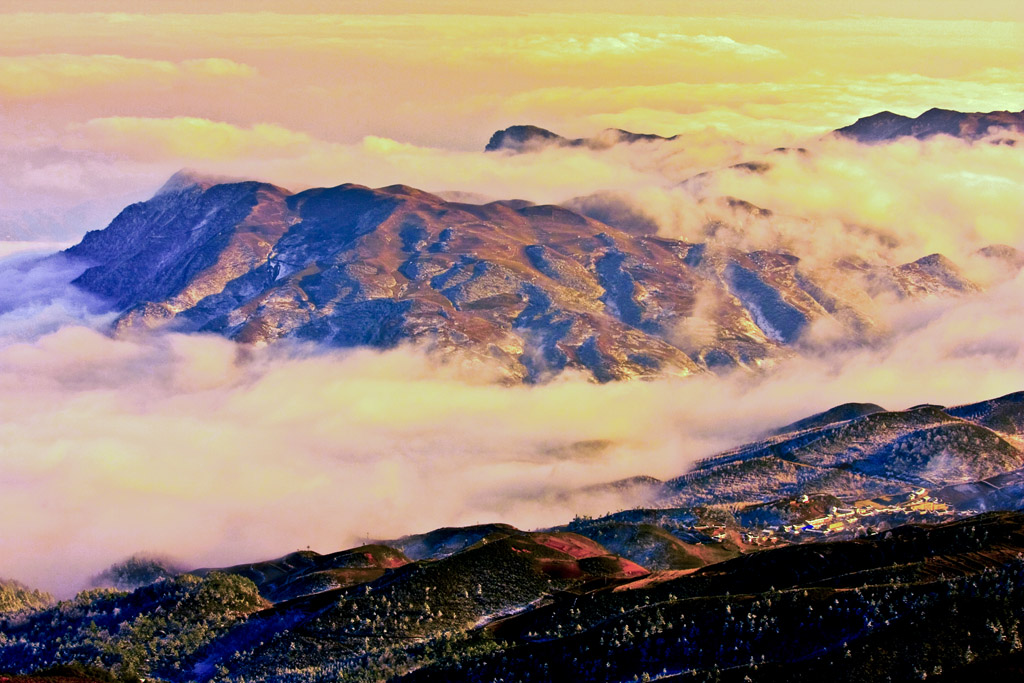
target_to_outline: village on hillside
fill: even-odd
[[[831,499],[841,504],[829,505],[821,515],[809,516],[805,512],[821,511],[814,496],[803,495],[780,505],[775,514],[776,519],[755,521],[740,513],[736,515],[738,525],[720,524],[703,524],[693,526],[690,530],[704,536],[708,542],[722,543],[730,541],[740,546],[761,547],[824,540],[845,540],[875,534],[906,523],[936,523],[979,513],[976,509],[955,509],[925,488],[919,488],[908,493],[853,501],[844,506],[837,499]]]

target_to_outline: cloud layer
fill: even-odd
[[[2,269],[20,268],[39,294],[30,299],[5,289],[0,354],[0,526],[4,547],[0,573],[67,594],[111,562],[138,550],[171,554],[192,565],[219,565],[274,556],[308,545],[322,551],[335,551],[370,537],[390,537],[446,525],[497,521],[533,528],[643,503],[607,495],[577,493],[583,487],[642,473],[665,478],[681,474],[693,460],[757,437],[762,431],[845,401],[873,401],[894,409],[924,402],[961,403],[1008,393],[1024,386],[1024,279],[1016,279],[978,297],[885,309],[894,336],[882,345],[838,351],[806,341],[803,355],[779,364],[768,373],[598,385],[570,375],[543,387],[508,387],[492,382],[487,369],[457,358],[433,359],[415,350],[326,352],[303,347],[247,348],[217,337],[170,335],[113,339],[102,332],[107,321],[65,284],[74,271],[45,262],[31,267],[22,255]]]
[[[113,55],[39,54],[13,57],[0,57],[0,98],[37,98],[83,91],[115,84],[123,86],[155,85],[170,86],[179,85],[186,79],[248,78],[256,74],[253,68],[227,59],[211,58],[186,60],[177,63],[161,60],[135,58]]]
[[[676,2],[589,2],[557,15],[544,3],[431,2],[431,13],[409,15],[410,2],[334,3],[311,0],[289,14],[227,12],[227,3],[153,2],[143,11],[115,0],[14,2],[0,12],[0,238],[66,242],[105,225],[124,205],[147,197],[179,168],[272,181],[295,190],[354,181],[376,187],[393,183],[555,203],[590,194],[666,236],[796,252],[812,269],[843,255],[900,263],[937,250],[970,267],[970,252],[993,241],[1024,247],[1021,147],[909,141],[870,149],[820,136],[882,109],[915,115],[935,105],[964,110],[1019,109],[1023,97],[1019,23],[995,0],[972,3],[971,17],[914,2],[863,2],[853,17],[846,3],[774,3],[775,14],[750,16],[747,2],[690,2],[683,17]],[[268,557],[308,545],[323,551],[436,526],[500,520],[532,528],[637,502],[567,493],[588,485],[637,474],[673,477],[698,458],[756,436],[760,431],[848,400],[872,401],[896,408],[927,401],[957,403],[1023,389],[1024,284],[1017,278],[973,298],[911,306],[886,304],[873,311],[894,333],[877,347],[837,350],[828,330],[815,328],[802,343],[802,355],[761,374],[597,386],[572,376],[541,387],[505,387],[489,382],[488,370],[457,359],[441,362],[410,349],[326,353],[299,347],[252,349],[204,336],[108,337],[102,305],[67,287],[82,265],[19,254],[0,261],[0,573],[67,594],[112,561],[136,551],[171,552],[192,565],[214,565]],[[479,151],[494,129],[531,122],[570,136],[592,135],[609,126],[680,137],[674,142],[508,156]],[[770,221],[749,212],[730,197],[773,211]],[[978,266],[970,275],[997,284],[992,267]]]

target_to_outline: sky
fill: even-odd
[[[633,474],[674,477],[694,461],[841,402],[870,401],[895,409],[926,402],[957,405],[1024,389],[1024,279],[975,262],[974,250],[998,242],[1024,249],[1024,147],[909,140],[873,148],[823,136],[878,110],[915,116],[932,107],[979,111],[1024,109],[1024,5],[996,1],[720,2],[280,2],[3,0],[0,4],[0,551],[0,574],[68,595],[113,561],[137,551],[171,554],[189,566],[223,565],[280,555],[307,545],[324,552],[445,525],[503,521],[531,528],[619,508],[627,502],[578,490]],[[293,190],[352,182],[557,202],[594,194],[650,218],[663,236],[702,242],[708,226],[736,218],[716,213],[717,200],[736,196],[773,211],[772,218],[716,230],[715,239],[741,248],[789,250],[814,267],[851,255],[892,264],[944,252],[987,289],[976,296],[910,305],[875,301],[873,313],[891,333],[879,347],[833,349],[826,330],[770,373],[599,385],[572,374],[540,387],[507,387],[457,361],[439,364],[416,349],[332,351],[289,346],[249,350],[217,337],[159,334],[145,338],[112,337],[102,305],[69,286],[81,265],[32,259],[105,226],[124,205],[148,198],[172,173],[181,168],[274,182]],[[679,137],[671,143],[505,155],[481,151],[494,130],[526,122],[570,136],[588,136],[610,126]],[[771,160],[771,170],[756,175],[727,167],[750,160]],[[807,153],[772,153],[779,146],[802,147]]]
[[[733,142],[778,146],[812,138],[883,109],[914,116],[934,106],[973,111],[1020,109],[1024,93],[1022,10],[1018,2],[773,2],[395,2],[76,2],[8,0],[0,5],[0,232],[5,239],[72,239],[106,224],[123,205],[149,196],[174,170],[187,167],[258,177],[296,189],[349,182],[381,185],[401,182],[432,190],[468,190],[554,202],[603,185],[600,179],[568,185],[573,168],[558,168],[527,184],[535,169],[467,169],[465,155],[479,152],[495,129],[530,122],[574,137],[613,127],[667,135],[682,134],[705,151],[703,163],[713,165]]]

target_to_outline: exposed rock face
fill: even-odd
[[[923,139],[939,135],[945,135],[974,141],[995,134],[1011,132],[1024,133],[1024,111],[1018,112],[999,111],[986,113],[969,113],[933,108],[914,118],[903,116],[886,111],[860,119],[852,125],[836,130],[837,135],[854,139],[863,143],[885,142],[908,136]]]
[[[813,320],[831,316],[858,338],[871,334],[873,323],[855,305],[876,290],[901,297],[974,291],[952,263],[937,255],[901,267],[845,264],[860,289],[836,293],[800,269],[798,257],[763,251],[749,253],[622,231],[560,207],[506,201],[480,205],[456,203],[402,185],[375,189],[350,184],[295,193],[259,182],[220,183],[178,175],[150,200],[127,208],[104,230],[92,232],[65,253],[91,264],[74,283],[111,301],[120,312],[118,329],[170,325],[174,330],[215,332],[243,342],[268,342],[285,337],[344,347],[360,345],[388,348],[406,340],[497,361],[510,380],[542,381],[570,367],[585,370],[601,381],[665,372],[687,374],[722,367],[756,367],[786,352]]]

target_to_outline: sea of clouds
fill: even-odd
[[[373,138],[355,146],[315,145],[258,161],[209,161],[202,171],[264,178],[294,188],[353,180],[376,186],[398,181],[435,190],[456,188],[490,197],[520,197],[619,212],[638,230],[690,241],[796,253],[820,276],[836,258],[854,256],[892,265],[941,251],[986,289],[960,298],[873,302],[872,314],[887,333],[872,345],[840,345],[823,326],[812,327],[797,345],[799,352],[764,371],[603,384],[570,373],[542,386],[507,386],[490,369],[460,357],[435,358],[416,348],[333,350],[289,344],[249,348],[216,336],[161,333],[115,337],[109,329],[116,314],[69,283],[87,266],[54,253],[58,244],[4,243],[0,270],[0,574],[67,595],[112,562],[137,551],[169,554],[190,566],[214,566],[273,557],[307,545],[324,552],[441,526],[500,521],[530,529],[567,522],[576,514],[599,514],[647,502],[585,487],[637,475],[669,478],[684,473],[692,461],[758,437],[765,431],[840,403],[869,400],[895,410],[921,403],[961,404],[1024,389],[1024,280],[1011,268],[973,254],[988,243],[1024,243],[1024,158],[1017,147],[941,139],[867,147],[827,137],[781,153],[748,145],[697,145],[696,138],[595,150],[558,148],[522,155],[451,152]],[[731,196],[772,211],[754,216],[727,203]],[[756,172],[733,164],[752,161],[764,164]]]

